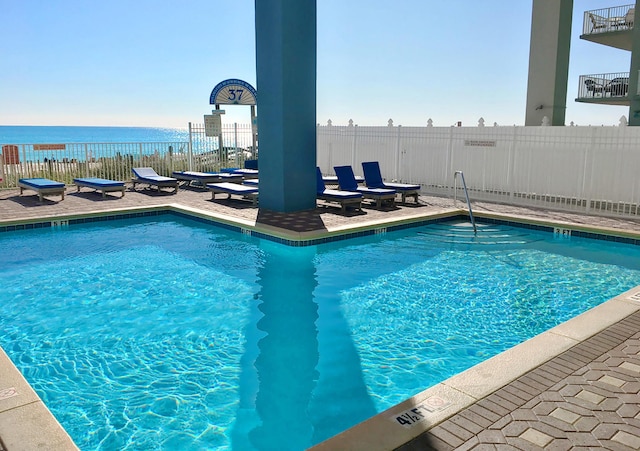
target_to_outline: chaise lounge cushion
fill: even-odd
[[[153,168],[147,167],[142,167],[140,168],[132,168],[132,171],[137,178],[142,181],[149,181],[154,182],[153,184],[163,183],[172,184],[177,182],[177,179],[170,177],[161,176],[157,174]]]
[[[20,194],[22,195],[25,189],[36,191],[41,203],[45,195],[61,195],[63,201],[66,187],[64,183],[59,182],[44,178],[23,178],[18,180],[18,186],[20,189]]]
[[[19,179],[19,183],[31,188],[38,190],[41,189],[54,189],[58,188],[61,189],[65,188],[65,184],[63,183],[44,178],[22,178],[24,179]]]
[[[125,183],[123,182],[100,178],[74,178],[74,184],[93,188],[98,189],[107,188],[124,187]]]

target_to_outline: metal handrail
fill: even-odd
[[[465,180],[463,172],[459,170],[460,171],[455,171],[454,176],[454,207],[457,199],[457,176],[460,175],[462,180],[463,186],[468,208],[470,219],[472,226],[473,226],[474,234],[477,234],[477,230],[475,220],[472,211]]]

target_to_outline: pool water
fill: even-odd
[[[0,234],[2,313],[0,317],[0,344],[82,450],[306,449],[447,378],[640,284],[640,247],[578,238],[555,238],[552,234],[499,225],[481,226],[476,238],[465,223],[437,224],[308,247],[289,247],[173,215],[78,225],[63,229],[41,229]]]

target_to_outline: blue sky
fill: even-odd
[[[202,115],[210,113],[209,94],[218,81],[237,77],[255,85],[254,0],[115,0],[92,2],[81,0],[0,0],[3,22],[0,35],[0,125],[92,125],[186,127],[188,122],[202,122]],[[385,125],[390,117],[396,125],[424,126],[430,117],[436,126],[449,126],[460,120],[465,125],[475,125],[481,116],[487,124],[516,125],[524,124],[532,1],[528,0],[318,0],[317,122],[322,123],[346,124],[350,118],[358,125]],[[629,71],[630,53],[579,40],[583,11],[627,4],[605,0],[575,0],[566,119],[580,125],[617,125],[620,117],[628,114],[628,108],[575,103],[579,75]],[[223,122],[249,122],[249,107],[227,106]]]

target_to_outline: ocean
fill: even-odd
[[[55,144],[78,143],[133,143],[156,142],[181,142],[188,141],[188,129],[168,128],[134,127],[75,126],[0,126],[0,145],[15,144]]]

